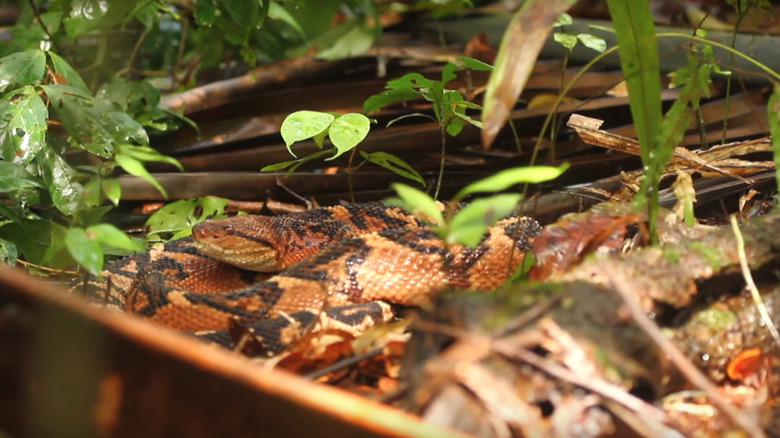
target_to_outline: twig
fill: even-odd
[[[716,407],[728,417],[736,425],[740,427],[752,437],[757,438],[762,438],[766,436],[759,426],[740,410],[726,401],[720,394],[717,387],[674,345],[672,341],[665,336],[654,322],[650,320],[632,294],[630,285],[615,268],[606,264],[602,266],[603,273],[613,288],[622,298],[636,323],[667,356],[670,360],[691,383],[705,393]]]
[[[761,297],[757,287],[753,279],[747,260],[747,256],[745,250],[745,243],[735,215],[732,215],[730,218],[732,229],[737,242],[737,247],[741,270],[746,283],[746,286],[749,290],[759,313],[767,328],[774,339],[776,344],[780,347],[780,335]]]

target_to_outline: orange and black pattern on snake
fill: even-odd
[[[231,219],[212,222],[193,232],[195,243],[191,240],[172,242],[133,259],[120,262],[109,268],[110,275],[128,275],[135,270],[137,274],[121,292],[110,296],[123,303],[127,310],[180,330],[199,333],[203,337],[228,346],[241,334],[252,333],[249,342],[242,342],[243,351],[255,354],[277,353],[294,344],[304,335],[332,330],[356,333],[393,317],[393,306],[407,306],[423,304],[447,289],[487,290],[497,287],[518,267],[540,227],[534,220],[527,218],[508,218],[496,224],[475,249],[445,244],[437,235],[404,210],[373,204],[357,204],[346,207],[335,207],[273,218]],[[246,271],[247,266],[257,270],[285,269],[264,281],[259,273]],[[227,280],[222,287],[212,280],[217,277]],[[229,260],[228,264],[211,257]]]

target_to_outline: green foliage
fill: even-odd
[[[555,32],[553,35],[554,40],[570,51],[572,51],[579,41],[586,47],[597,52],[602,53],[606,50],[606,42],[603,38],[587,33],[571,34],[564,32]],[[554,25],[554,27],[562,27],[574,23],[572,18],[569,14],[565,13],[559,16]]]
[[[769,98],[767,106],[770,133],[772,138],[772,146],[774,161],[776,169],[776,180],[779,188],[780,186],[780,83],[775,82],[773,92]],[[775,209],[780,209],[780,203],[776,203]]]
[[[218,219],[227,217],[225,210],[228,200],[223,198],[215,197],[204,197],[192,199],[180,200],[167,204],[150,216],[146,223],[148,229],[147,240],[151,242],[157,242],[184,237],[190,235],[192,226],[209,219]]]
[[[369,133],[371,120],[365,116],[357,113],[339,114],[303,110],[287,115],[281,126],[281,134],[291,155],[296,156],[292,150],[292,145],[297,142],[312,139],[321,150],[324,146],[324,139],[329,138],[333,147],[295,160],[287,161],[263,167],[261,171],[276,171],[288,168],[287,176],[291,174],[301,165],[313,159],[331,155],[326,160],[332,160],[347,152],[352,151],[362,142]],[[360,151],[361,155],[366,161],[379,165],[400,175],[423,184],[423,179],[410,165],[398,157],[384,152],[367,153]]]
[[[131,2],[115,7],[94,9],[99,13],[87,14],[85,5],[75,2],[56,2],[49,5],[47,13],[36,16],[28,4],[14,29],[13,44],[3,47],[0,66],[0,191],[9,199],[0,206],[0,258],[12,264],[22,255],[29,264],[58,268],[77,262],[90,272],[95,273],[101,269],[105,253],[123,253],[143,248],[115,227],[98,223],[109,207],[103,207],[105,200],[117,206],[122,190],[111,174],[117,165],[133,173],[149,175],[143,165],[150,161],[162,161],[177,165],[175,160],[165,157],[149,147],[149,130],[164,131],[179,125],[172,115],[157,108],[160,92],[144,81],[130,81],[117,77],[92,91],[72,63],[53,50],[41,50],[41,46],[71,48],[73,39],[140,16],[150,11]],[[72,51],[72,59],[83,59],[82,52]]]
[[[51,265],[58,260],[69,262],[66,252],[92,273],[103,259],[103,248],[108,248],[117,233],[107,233],[105,227],[98,228],[98,234],[91,228],[107,210],[100,207],[105,198],[116,205],[122,194],[117,181],[109,176],[115,166],[130,167],[137,173],[147,172],[142,165],[149,161],[165,161],[178,165],[175,160],[165,157],[148,147],[149,138],[145,129],[132,115],[131,111],[145,115],[147,122],[162,126],[165,113],[129,107],[139,89],[118,80],[96,96],[89,92],[80,76],[65,60],[52,52],[34,49],[9,55],[0,59],[0,164],[3,176],[0,180],[0,192],[5,193],[12,203],[0,207],[0,231],[16,230],[3,238],[3,258],[11,262],[21,254],[29,263]],[[98,165],[74,167],[64,159],[64,151],[82,150],[96,157]],[[67,234],[64,246],[51,239],[61,234],[55,228],[56,221],[76,224]],[[62,130],[51,130],[48,120],[56,120]],[[97,247],[97,253],[87,256],[76,245],[83,245],[89,253]],[[156,102],[149,89],[145,89],[144,97]],[[118,94],[126,108],[111,100]],[[51,74],[58,76],[63,83],[52,82]],[[42,233],[35,239],[27,239],[29,233]],[[40,251],[41,245],[50,249]],[[77,225],[88,225],[85,230]]]
[[[12,263],[22,256],[28,263],[60,268],[77,262],[91,272],[97,272],[105,254],[139,247],[116,244],[124,240],[98,224],[110,204],[116,206],[122,197],[121,188],[114,175],[118,169],[145,179],[165,195],[164,189],[145,168],[148,162],[166,163],[181,168],[178,162],[155,151],[150,145],[150,136],[175,129],[192,122],[160,108],[160,92],[150,79],[127,79],[158,71],[173,80],[173,90],[184,86],[176,81],[195,76],[178,68],[186,62],[203,69],[237,57],[252,65],[258,60],[275,60],[316,47],[323,57],[332,58],[365,50],[378,36],[378,14],[371,0],[322,0],[316,7],[266,0],[198,0],[186,4],[170,1],[133,0],[117,2],[54,1],[31,0],[20,4],[21,12],[9,43],[0,45],[0,192],[9,200],[0,204],[0,259]],[[368,120],[347,114],[328,127],[335,149],[334,157],[354,147],[368,131]],[[406,164],[383,156],[371,156],[371,160],[403,172],[414,173]],[[199,219],[199,215],[173,208],[185,224]],[[334,14],[352,14],[339,26],[331,26]],[[172,235],[180,229],[163,221]],[[208,202],[197,208],[214,212]]]
[[[364,102],[363,109],[366,114],[370,114],[384,107],[397,102],[422,99],[432,102],[435,119],[449,135],[455,136],[461,132],[465,122],[481,128],[481,123],[466,114],[467,109],[481,110],[479,105],[467,101],[459,91],[446,89],[446,85],[452,80],[456,78],[455,72],[460,66],[454,63],[449,63],[443,68],[441,80],[431,80],[418,73],[410,73],[387,83],[386,90],[378,95],[371,96]],[[482,70],[490,70],[490,66],[477,60],[466,57],[459,57],[462,66]]]
[[[458,210],[458,204],[468,196],[479,193],[493,193],[507,190],[516,184],[538,183],[555,179],[568,169],[568,163],[558,167],[540,166],[507,169],[491,176],[468,185],[458,192],[447,206],[444,214],[434,199],[418,189],[398,183],[391,185],[399,196],[385,200],[388,204],[402,207],[414,212],[430,223],[440,236],[449,244],[457,243],[473,247],[478,245],[488,228],[497,221],[507,216],[516,209],[518,204],[522,199],[522,195],[517,193],[503,193],[473,200],[466,206]]]
[[[645,175],[641,192],[639,193],[638,202],[647,206],[650,232],[653,239],[657,238],[655,231],[659,208],[658,189],[662,173],[673,150],[668,148],[670,142],[666,139],[660,139],[657,134],[662,129],[660,60],[653,18],[647,1],[635,2],[626,2],[618,0],[608,0],[609,7],[617,38],[622,68],[629,94],[630,108],[641,149]]]
[[[456,70],[462,67],[480,70],[491,70],[492,67],[480,61],[466,57],[460,57],[458,63],[449,63],[444,66],[440,81],[427,78],[418,73],[410,73],[387,83],[386,90],[378,95],[371,96],[364,102],[363,109],[366,114],[370,114],[388,105],[403,101],[423,99],[432,102],[434,119],[440,126],[442,133],[442,150],[439,173],[434,198],[438,197],[443,177],[446,148],[446,135],[455,136],[461,132],[464,126],[464,122],[469,123],[481,129],[483,124],[467,115],[467,109],[478,110],[482,109],[480,105],[467,101],[459,91],[447,89],[446,85],[452,80],[456,78]],[[428,117],[422,114],[410,114],[396,119],[388,123],[388,126],[397,121],[409,117],[421,116]]]

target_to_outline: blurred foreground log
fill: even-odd
[[[454,432],[425,423],[415,417],[346,392],[312,383],[291,375],[254,366],[241,358],[127,315],[95,308],[55,287],[0,264],[0,435],[48,437],[206,437],[219,436],[244,437],[265,435],[288,436],[388,437],[393,436],[459,436]]]

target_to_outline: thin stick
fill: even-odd
[[[631,313],[634,320],[648,335],[655,344],[667,355],[670,360],[691,383],[705,393],[714,405],[722,412],[736,425],[740,427],[752,437],[757,438],[767,437],[759,426],[740,410],[726,401],[719,393],[717,387],[674,345],[672,341],[665,336],[654,322],[650,320],[633,296],[630,285],[615,268],[605,264],[602,268],[603,273],[614,289],[621,297]]]

